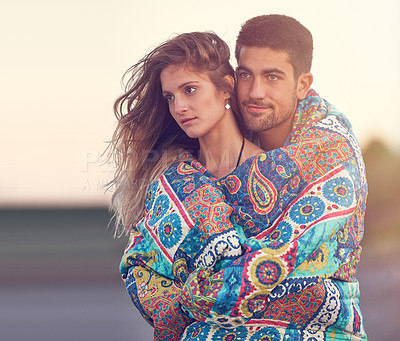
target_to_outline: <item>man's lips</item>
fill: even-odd
[[[272,107],[270,106],[266,106],[251,104],[245,104],[246,110],[252,113],[259,113],[263,112],[268,109]]]

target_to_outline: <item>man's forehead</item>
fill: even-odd
[[[289,62],[289,56],[285,51],[281,50],[275,50],[268,47],[253,47],[243,46],[240,51],[239,58],[239,63],[241,59],[254,58],[260,59],[264,58],[269,59],[271,58],[276,59],[280,59],[283,61]]]
[[[287,69],[288,68],[293,69],[291,62],[290,64],[289,55],[284,51],[278,50],[274,50],[267,47],[250,47],[244,46],[241,50],[239,55],[238,66],[239,68],[254,69],[254,68],[259,69],[275,67],[283,68]]]

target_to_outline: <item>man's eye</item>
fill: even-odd
[[[190,94],[196,91],[196,88],[191,86],[189,86],[185,88],[185,92],[186,94]]]
[[[250,74],[246,72],[241,72],[240,71],[239,76],[241,79],[246,79],[250,77]]]
[[[274,75],[270,75],[269,74],[268,79],[272,81],[278,80],[278,77]]]

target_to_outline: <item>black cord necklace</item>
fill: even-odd
[[[239,155],[237,162],[236,169],[239,165],[242,154],[245,142],[244,136],[242,136],[242,144]]]

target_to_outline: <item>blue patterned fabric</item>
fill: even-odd
[[[247,160],[228,176],[218,180],[196,160],[175,163],[148,190],[144,217],[132,228],[130,239],[121,262],[120,270],[132,300],[146,320],[155,327],[155,340],[366,340],[359,303],[359,285],[354,276],[360,254],[367,189],[364,166],[359,146],[345,117],[311,90],[305,100],[299,103],[288,145]]]

